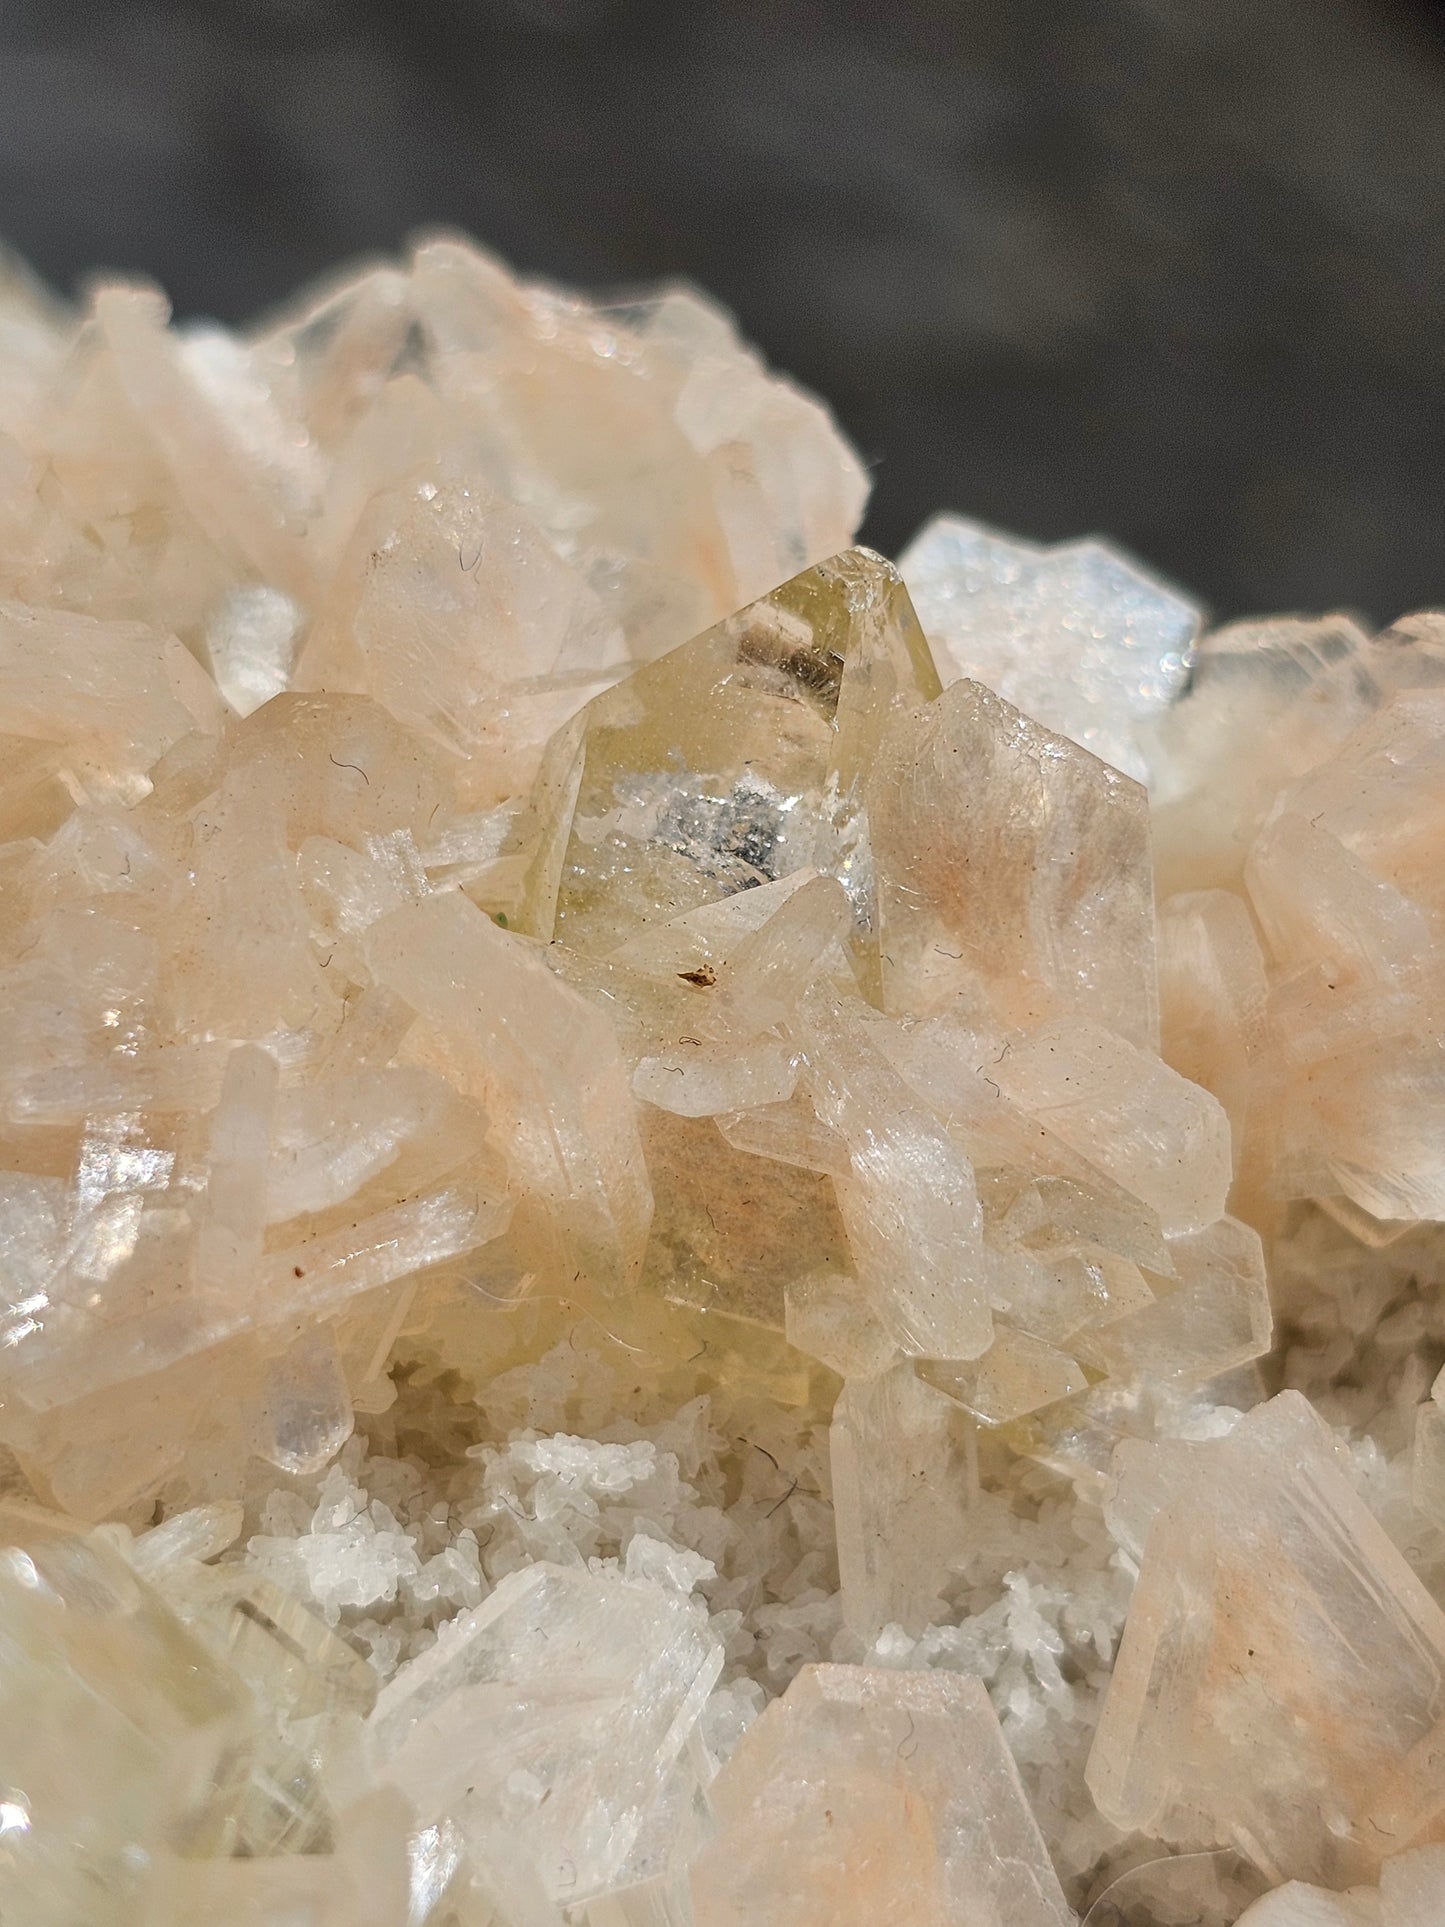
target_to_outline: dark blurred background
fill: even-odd
[[[771,359],[826,396],[876,471],[868,539],[894,551],[935,506],[953,506],[1041,539],[1107,531],[1205,597],[1218,613],[1346,605],[1380,618],[1445,599],[1445,30],[1429,0],[197,0],[0,0],[0,232],[62,289],[99,265],[143,271],[167,285],[179,311],[239,320],[351,252],[392,248],[420,224],[460,224],[522,269],[592,288],[680,272],[724,300]]]

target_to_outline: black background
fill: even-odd
[[[62,289],[98,265],[138,270],[164,282],[180,311],[240,320],[351,252],[394,247],[419,225],[460,224],[526,271],[597,287],[679,272],[720,296],[769,356],[829,398],[876,472],[868,539],[894,551],[933,508],[950,505],[1039,538],[1108,531],[1228,613],[1348,605],[1380,618],[1445,599],[1445,36],[1426,0],[530,0],[144,0],[0,0],[0,232]]]

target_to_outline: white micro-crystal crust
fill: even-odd
[[[527,285],[450,237],[335,283],[249,334],[171,326],[153,290],[110,285],[76,315],[5,265],[0,298],[0,1919],[23,1927],[1227,1927],[1439,1927],[1445,1879],[1445,617],[1423,613],[1373,637],[1342,615],[1234,624],[1207,634],[1188,602],[1098,541],[1042,549],[942,515],[895,568],[854,541],[865,473],[819,404],[768,372],[720,312],[686,288],[602,304]]]

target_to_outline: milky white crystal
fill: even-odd
[[[1120,770],[1142,778],[1146,765],[1135,738],[1135,726],[1167,709],[1184,684],[1201,617],[1197,609],[1113,548],[1093,539],[1043,547],[947,513],[927,522],[900,559],[900,568],[942,666],[994,689],[1026,715],[1077,742]]]
[[[514,1575],[387,1684],[371,1718],[371,1739],[386,1776],[410,1796],[425,1823],[448,1817],[460,1827],[507,1904],[527,1915],[533,1888],[566,1903],[604,1888],[622,1867],[651,1801],[658,1798],[721,1665],[721,1653],[692,1602],[653,1583],[538,1564]]]
[[[1410,1849],[1383,1862],[1378,1886],[1357,1886],[1340,1893],[1292,1881],[1261,1898],[1240,1917],[1241,1927],[1431,1927],[1445,1908],[1445,1850],[1438,1845]]]
[[[922,1379],[909,1362],[882,1373],[846,1383],[834,1409],[830,1443],[840,1586],[845,1622],[866,1639],[894,1624],[915,1635],[947,1616],[943,1601],[958,1546],[968,1532],[977,1449],[968,1415],[947,1395]]]

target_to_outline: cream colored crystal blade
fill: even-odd
[[[891,1916],[929,1927],[985,1918],[1005,1927],[1065,1927],[1071,1919],[983,1685],[960,1677],[822,1665],[807,1667],[746,1735],[713,1790],[723,1829],[694,1865],[692,1881],[697,1927],[867,1927]]]

